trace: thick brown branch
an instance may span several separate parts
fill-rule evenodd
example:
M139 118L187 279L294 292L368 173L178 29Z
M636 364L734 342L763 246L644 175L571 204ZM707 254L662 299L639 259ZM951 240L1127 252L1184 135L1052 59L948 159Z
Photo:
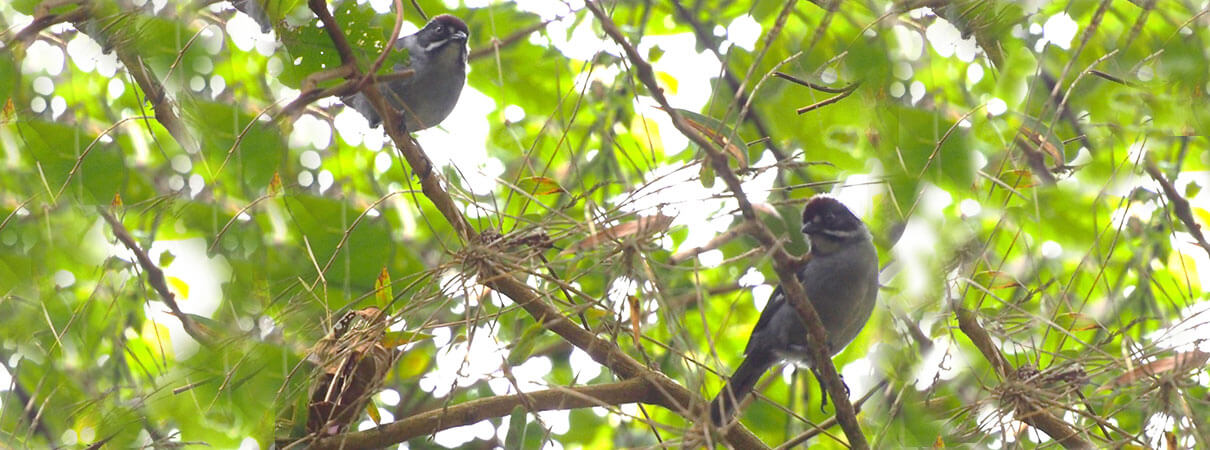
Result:
M404 419L368 430L329 437L318 441L311 448L316 450L327 449L346 449L381 448L446 429L473 424L487 419L508 416L516 406L521 406L531 413L540 411L559 410L638 403L660 402L663 396L655 385L642 378L633 378L621 382L597 385L557 388L517 395L504 395L485 398L414 414Z
M620 379L643 378L658 395L658 401L652 401L687 417L693 418L705 413L705 402L695 394L659 372L649 369L625 353L613 342L598 338L592 333L577 326L547 301L543 296L508 272L490 268L479 276L481 282L506 296L519 305L538 322L572 344L588 353L594 360L613 371ZM399 126L401 118L396 110L390 107L375 84L368 84L362 92L383 119L383 128L420 179L423 193L465 242L472 242L480 236L471 226L442 185L440 177L435 174L431 162L417 144ZM733 427L725 437L730 445L740 448L768 448L744 427ZM311 0L309 4L314 12L321 17L331 17L322 0ZM343 34L337 27L327 27L329 34L335 36L334 41L344 42ZM337 50L344 52L338 42Z
M837 417L853 448L864 449L870 447L861 430L843 384L830 358L825 345L827 341L825 330L816 312L809 302L802 284L797 280L796 273L797 260L786 253L770 230L760 221L753 207L743 191L738 177L729 169L727 157L704 136L687 123L667 101L656 82L652 68L625 37L597 2L588 1L586 5L598 20L606 34L624 49L636 72L639 79L669 116L677 129L707 153L709 161L734 195L745 220L753 223L751 233L773 256L774 267L787 297L807 325L812 360L822 382L835 402Z
M38 15L31 23L16 34L9 42L10 47L15 43L27 43L43 30L59 23L68 22L74 22L87 18L90 13L90 9L86 4L82 4L77 8L62 14L52 14Z

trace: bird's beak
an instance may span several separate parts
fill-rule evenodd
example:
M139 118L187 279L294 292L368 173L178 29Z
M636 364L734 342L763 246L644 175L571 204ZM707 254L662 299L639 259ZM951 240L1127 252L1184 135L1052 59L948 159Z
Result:
M818 228L817 224L813 223L804 223L800 231L805 234L812 234L817 232Z
M452 39L460 41L466 41L468 37L467 33L465 33L461 31L456 31L451 35L451 39Z

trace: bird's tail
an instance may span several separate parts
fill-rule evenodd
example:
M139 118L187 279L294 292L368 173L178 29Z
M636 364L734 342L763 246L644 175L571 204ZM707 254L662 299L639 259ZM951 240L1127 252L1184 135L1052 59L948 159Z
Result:
M752 391L756 383L761 377L776 361L776 356L768 352L754 352L747 355L728 382L712 401L710 405L710 413L712 421L716 426L720 426L734 415L737 407Z
M359 92L354 94L342 97L341 100L345 105L355 110L365 117L369 124L370 128L375 128L381 123L381 119L364 94Z

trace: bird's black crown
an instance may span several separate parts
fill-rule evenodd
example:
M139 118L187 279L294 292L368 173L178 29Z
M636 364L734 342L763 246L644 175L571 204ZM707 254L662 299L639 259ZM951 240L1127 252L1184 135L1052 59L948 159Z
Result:
M857 235L863 226L861 220L857 217L845 206L833 197L822 195L817 195L809 200L805 206L802 214L803 232L810 235L822 234L835 238L842 238Z
M442 35L449 35L456 31L461 31L464 35L469 36L469 30L466 24L460 19L452 15L447 14L443 14L437 16L430 20L426 27L432 29Z

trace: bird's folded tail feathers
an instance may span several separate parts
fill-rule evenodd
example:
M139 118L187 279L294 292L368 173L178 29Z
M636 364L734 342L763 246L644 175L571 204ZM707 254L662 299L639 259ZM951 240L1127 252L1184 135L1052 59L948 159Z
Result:
M734 415L738 405L750 394L756 383L761 377L777 360L777 356L769 352L754 352L747 355L728 382L712 401L709 406L711 419L716 426L720 426Z
M367 99L361 92L350 95L341 97L341 101L347 106L355 110L367 119L370 128L375 128L381 123L381 119Z

